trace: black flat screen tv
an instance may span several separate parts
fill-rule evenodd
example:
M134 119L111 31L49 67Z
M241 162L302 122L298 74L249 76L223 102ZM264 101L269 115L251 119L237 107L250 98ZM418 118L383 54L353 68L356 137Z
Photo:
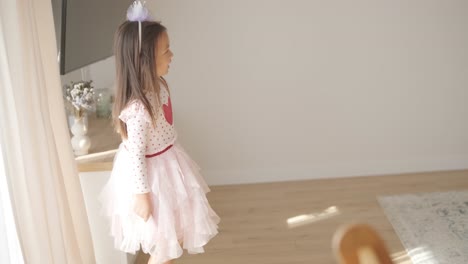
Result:
M114 55L112 50L114 34L119 24L125 21L127 9L133 1L129 0L51 0L53 8L55 27L57 39L58 57L61 75L65 74Z

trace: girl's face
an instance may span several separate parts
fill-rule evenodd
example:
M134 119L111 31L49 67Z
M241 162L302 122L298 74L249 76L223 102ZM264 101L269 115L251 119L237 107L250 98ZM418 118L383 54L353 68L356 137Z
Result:
M158 40L156 45L157 45L156 49L157 51L156 58L156 62L157 76L159 77L163 76L167 74L169 69L169 64L171 63L173 55L172 51L170 49L168 33L165 30L160 36Z

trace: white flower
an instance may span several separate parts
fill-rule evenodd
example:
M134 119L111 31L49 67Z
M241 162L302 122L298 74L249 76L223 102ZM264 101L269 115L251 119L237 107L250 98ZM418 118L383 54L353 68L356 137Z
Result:
M87 82L82 81L75 83L72 82L71 86L66 86L64 91L65 93L65 99L78 111L85 109L86 110L94 111L95 109L94 102L95 104L94 94L94 90L91 85L91 81Z

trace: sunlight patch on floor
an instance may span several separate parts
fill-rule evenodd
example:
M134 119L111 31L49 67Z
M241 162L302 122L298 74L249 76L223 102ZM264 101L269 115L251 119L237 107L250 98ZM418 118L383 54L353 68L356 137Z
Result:
M391 254L392 261L396 264L412 264L411 260L409 256L406 251L401 251L399 252L398 252Z
M287 224L289 228L294 228L305 225L313 223L324 220L329 218L340 214L338 207L334 206L332 206L320 212L295 216L287 219Z
M427 247L422 246L407 251L402 251L395 253L391 255L393 261L397 264L435 264L439 263L436 259L433 254Z
M409 250L407 255L411 256L411 260L412 260L414 264L435 264L439 263L436 259L433 253L426 247L422 246L423 247L419 247Z

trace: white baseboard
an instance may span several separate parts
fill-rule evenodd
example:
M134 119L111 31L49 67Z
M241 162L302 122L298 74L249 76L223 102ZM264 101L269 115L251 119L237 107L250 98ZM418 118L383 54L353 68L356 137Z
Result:
M390 175L412 173L442 171L459 170L468 169L468 157L452 157L448 158L443 158L421 159L416 158L409 160L377 161L340 163L332 164L314 164L285 168L286 164L280 164L284 166L273 168L258 168L239 170L202 170L202 173L209 185L221 185L238 184L291 181L333 178L341 178L350 177L369 176Z

